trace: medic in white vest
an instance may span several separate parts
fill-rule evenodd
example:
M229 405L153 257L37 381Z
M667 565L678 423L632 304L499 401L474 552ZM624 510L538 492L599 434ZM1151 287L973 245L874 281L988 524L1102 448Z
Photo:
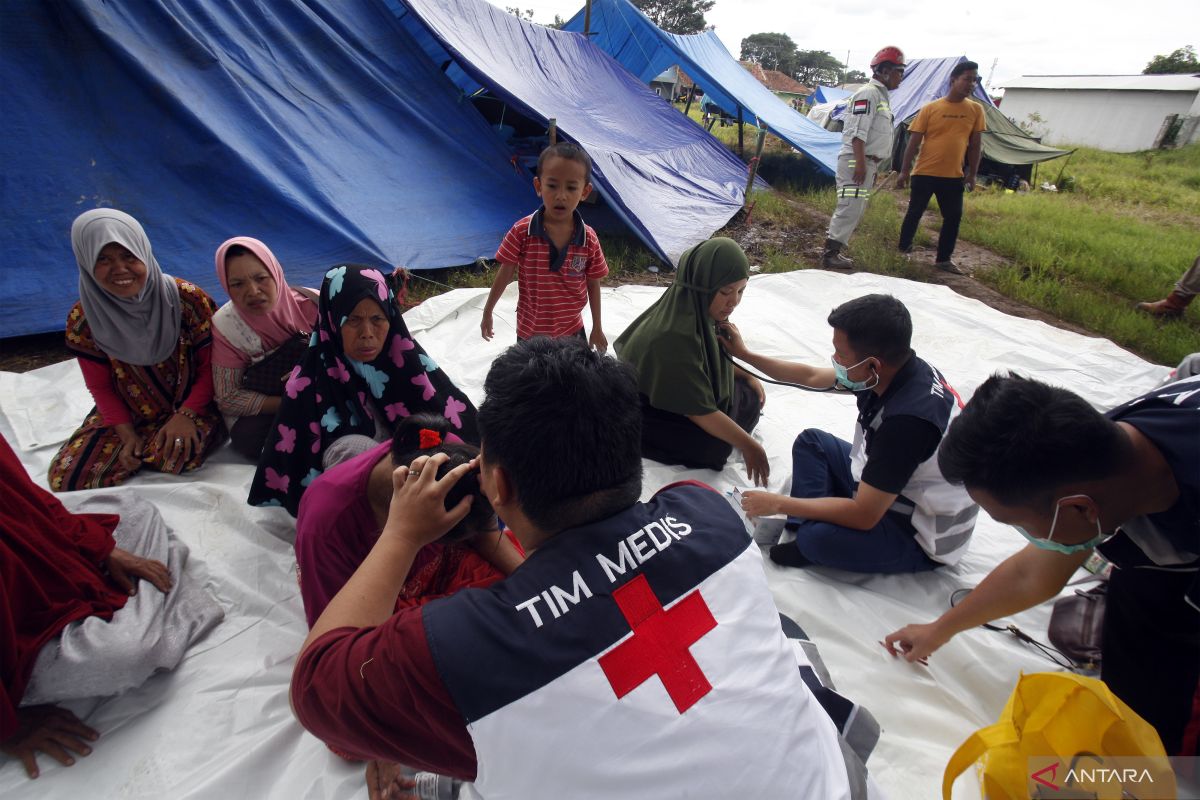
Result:
M786 513L797 539L771 548L770 558L780 565L802 567L814 564L861 572L882 573L918 572L956 563L967 550L979 509L963 487L947 483L937 466L937 450L948 426L963 406L956 392L938 370L916 356L911 347L912 322L906 306L890 295L870 294L844 303L829 314L834 350L831 367L815 367L757 355L748 350L733 325L721 342L730 353L777 380L819 389L854 391L859 411L853 444L822 430L806 429L798 437L793 448L792 484L788 495L752 491L744 494L743 507L752 517Z
M651 798L714 796L844 798L878 795L857 758L839 743L839 730L798 669L797 647L785 636L762 570L761 557L741 521L718 493L695 482L669 486L645 504L641 496L640 410L635 379L628 367L573 340L536 338L510 348L491 365L478 418L483 445L479 463L443 471L439 455L396 469L394 509L369 557L319 618L298 657L291 690L292 705L303 725L339 751L474 781L467 793L488 798L622 797ZM394 600L418 548L436 539L465 513L465 507L445 508L446 488L475 467L482 489L529 555L506 580L393 614Z

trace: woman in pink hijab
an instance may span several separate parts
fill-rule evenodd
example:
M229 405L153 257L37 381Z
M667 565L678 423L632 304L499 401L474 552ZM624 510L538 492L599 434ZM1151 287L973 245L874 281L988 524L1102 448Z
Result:
M214 255L218 278L231 300L220 308L213 317L213 374L218 407L227 418L233 449L253 461L257 461L271 424L278 409L284 381L307 347L317 316L316 294L306 289L288 287L279 261L265 244L251 237L234 237L221 244Z

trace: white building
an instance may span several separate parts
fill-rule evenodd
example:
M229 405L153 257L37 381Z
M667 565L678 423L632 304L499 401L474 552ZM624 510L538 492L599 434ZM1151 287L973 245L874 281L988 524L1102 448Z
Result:
M671 66L651 80L649 84L650 88L669 102L675 102L680 93L680 80L678 66Z
M1200 75L1079 75L1075 76L1024 76L1007 82L1000 111L1050 145L1083 145L1113 152L1130 152L1154 148L1158 145L1170 117L1174 115L1183 123L1175 142L1180 145L1200 139Z

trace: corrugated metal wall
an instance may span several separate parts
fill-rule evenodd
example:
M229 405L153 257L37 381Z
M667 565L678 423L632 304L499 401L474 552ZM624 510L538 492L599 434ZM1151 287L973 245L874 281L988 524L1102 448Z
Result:
M1007 89L999 110L1020 125L1031 125L1033 134L1043 137L1044 142L1053 146L1084 145L1112 152L1130 152L1152 148L1166 117L1171 114L1188 115L1200 100L1200 93L1177 91L1128 91L1065 89L1032 89L1013 87ZM1029 117L1035 113L1041 120L1032 124Z

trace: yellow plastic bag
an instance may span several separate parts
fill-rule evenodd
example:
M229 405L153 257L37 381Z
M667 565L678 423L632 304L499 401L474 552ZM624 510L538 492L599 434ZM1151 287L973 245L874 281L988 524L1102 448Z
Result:
M1175 778L1157 731L1112 693L1102 681L1069 673L1037 673L1021 676L997 723L977 731L965 740L949 760L943 778L943 800L950 800L954 779L979 760L982 790L985 800L1023 800L1027 798L1092 796L1100 800L1121 800L1123 790L1131 797L1175 797Z

